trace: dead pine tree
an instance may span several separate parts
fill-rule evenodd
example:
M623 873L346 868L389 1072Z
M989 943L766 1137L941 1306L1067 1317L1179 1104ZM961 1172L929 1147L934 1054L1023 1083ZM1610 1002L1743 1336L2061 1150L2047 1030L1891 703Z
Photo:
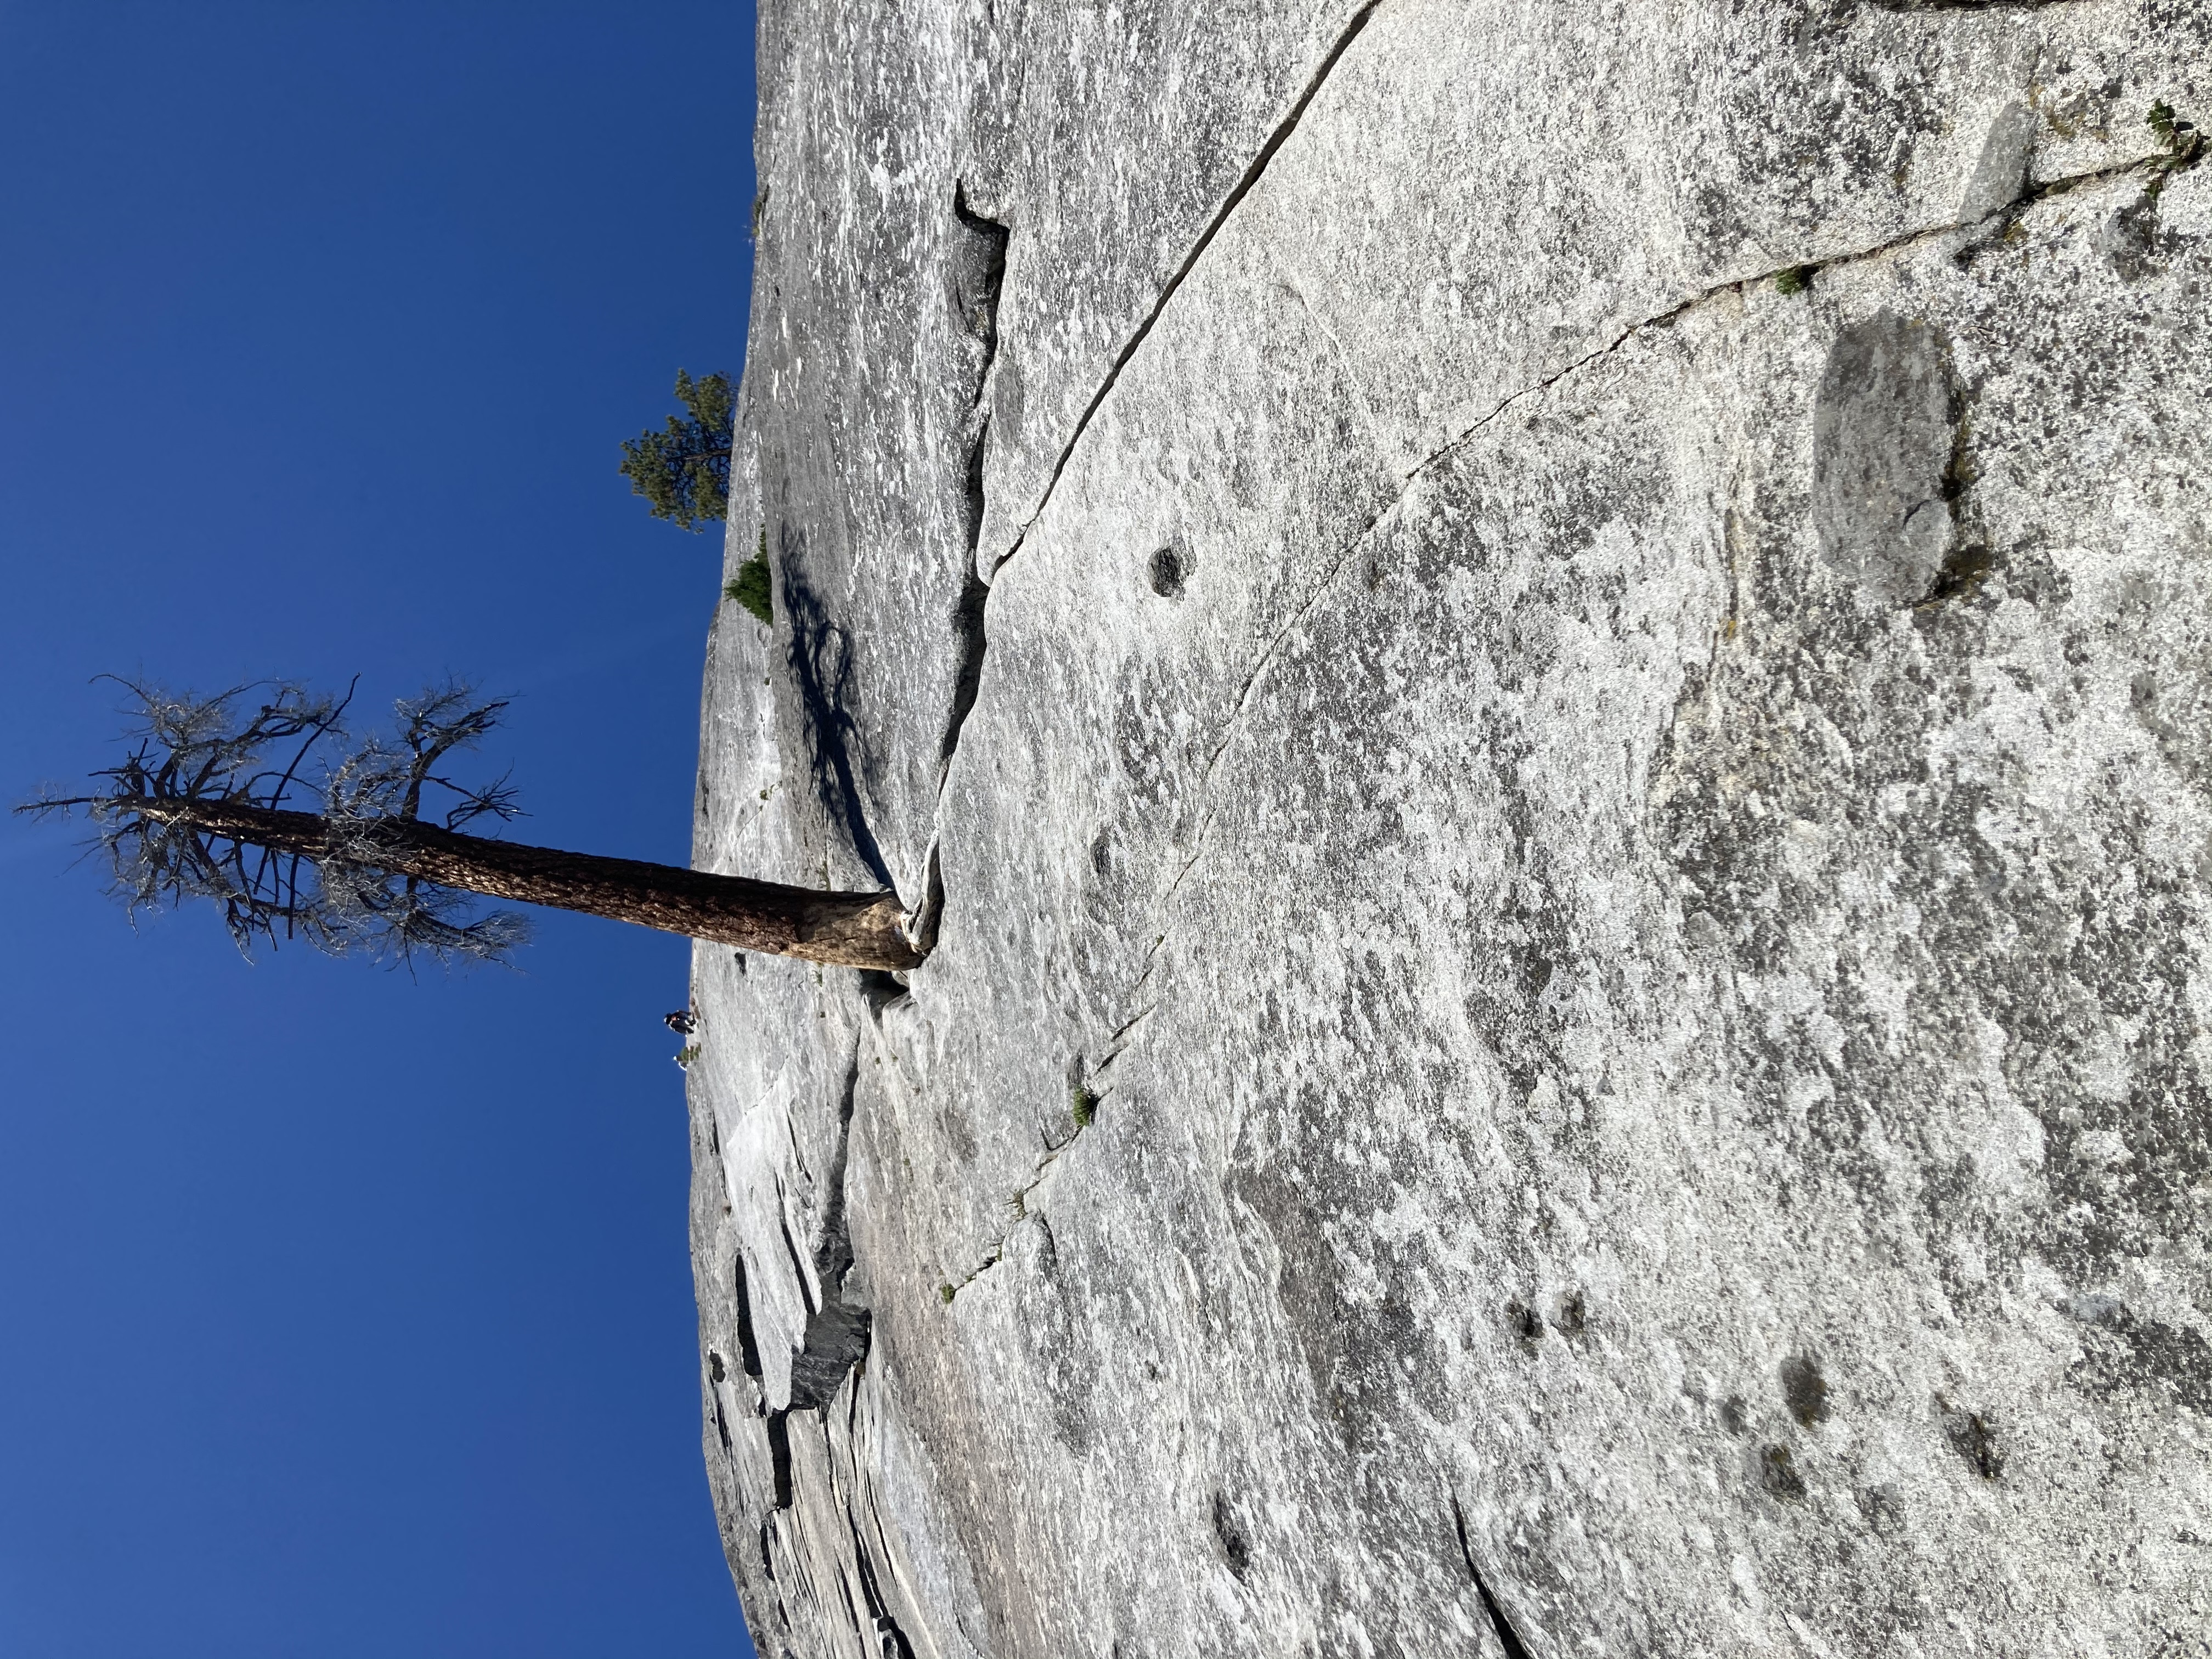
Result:
M112 891L135 914L199 898L216 902L239 948L299 938L335 955L359 950L395 959L502 960L527 937L526 923L512 911L478 912L475 895L580 911L761 952L891 971L919 964L896 894L827 892L646 862L532 847L470 831L518 816L514 793L504 777L482 787L452 780L446 769L494 727L505 705L456 680L398 704L396 731L354 739L342 723L352 695L335 700L286 683L246 686L211 697L170 694L151 685L120 680L133 697L130 751L120 764L96 772L91 793L47 793L15 811L34 814L85 812L113 872Z

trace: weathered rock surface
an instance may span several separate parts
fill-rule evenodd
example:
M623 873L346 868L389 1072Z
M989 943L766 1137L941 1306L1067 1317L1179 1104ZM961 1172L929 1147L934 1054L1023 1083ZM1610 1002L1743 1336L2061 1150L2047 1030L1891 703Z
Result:
M732 1565L764 1656L2212 1654L2212 183L2190 121L2212 118L2212 7L2161 0L1971 4L1483 3L847 8L792 0L763 8L759 251L730 556L770 550L776 627L726 606L709 649L696 858L704 868L898 890L938 938L908 981L700 948L693 1098L707 1455Z

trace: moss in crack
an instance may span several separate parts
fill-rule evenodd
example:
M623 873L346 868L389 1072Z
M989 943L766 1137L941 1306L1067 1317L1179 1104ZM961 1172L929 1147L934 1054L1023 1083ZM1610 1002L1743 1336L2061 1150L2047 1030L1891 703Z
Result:
M1916 612L1928 613L1978 592L1996 566L1995 552L1978 532L1970 508L1969 495L1980 473L1971 450L1973 425L1972 412L1961 394L1954 392L1954 422L1952 452L1943 476L1942 492L1953 520L1953 537L1930 590L1915 606Z
M1098 1099L1085 1084L1079 1082L1072 1086L1070 1098L1071 1113L1078 1129L1090 1127L1095 1119Z
M942 1282L938 1288L939 1297L942 1304L949 1306L954 1302L957 1292L955 1287L949 1282Z
M1978 592L1996 565L1993 550L1980 541L1965 541L1954 545L1946 556L1937 578L1927 597L1914 608L1919 612L1929 612Z
M1786 296L1798 295L1808 291L1818 267L1812 264L1803 264L1778 272L1773 279L1774 290L1778 294Z
M2179 118L2172 106L2162 99L2154 103L2148 113L2147 123L2166 150L2166 155L2154 160L2154 174L2144 191L2145 200L2155 201L2173 173L2195 166L2204 155L2206 136L2191 122Z

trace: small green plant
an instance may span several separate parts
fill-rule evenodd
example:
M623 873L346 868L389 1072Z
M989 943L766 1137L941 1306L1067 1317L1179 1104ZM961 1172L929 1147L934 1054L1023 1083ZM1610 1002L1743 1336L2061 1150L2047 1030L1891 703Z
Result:
M1094 1120L1097 1099L1085 1085L1079 1083L1071 1090L1071 1111L1078 1127L1088 1127Z
M688 1070L689 1066L697 1059L702 1052L702 1046L696 1043L688 1044L673 1057L679 1067Z
M756 554L739 566L735 578L726 584L724 590L725 597L738 603L763 624L773 624L772 586L763 526Z
M1808 264L1784 270L1776 276L1773 282L1775 292L1784 296L1793 296L1808 291L1816 268Z
M2145 194L2154 201L2172 173L2194 166L2204 155L2205 137L2192 123L2178 118L2172 106L2161 99L2152 105L2146 120L2166 150L2167 155L2155 160L2156 174L2148 185Z
M2172 106L2161 99L2151 106L2146 122L2170 151L2181 149L2190 141L2187 136L2193 131L2191 124L2177 120Z
M631 480L633 493L647 499L653 517L670 520L686 530L697 531L726 517L734 434L734 400L732 383L726 374L709 374L695 381L684 370L678 371L673 393L688 411L688 419L667 416L665 432L647 431L621 445L624 457L619 471Z
M946 1305L951 1304L954 1300L956 1293L954 1286L948 1282L939 1284L939 1293L941 1303Z

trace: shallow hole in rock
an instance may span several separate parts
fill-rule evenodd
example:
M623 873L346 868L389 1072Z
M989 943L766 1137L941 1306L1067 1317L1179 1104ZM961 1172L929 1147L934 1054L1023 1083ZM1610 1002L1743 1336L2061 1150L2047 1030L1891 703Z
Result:
M1223 1556L1232 1572L1241 1580L1249 1576L1250 1563L1250 1547L1231 1510L1225 1495L1216 1493L1212 1509L1212 1524Z
M1187 556L1173 547L1163 547L1153 553L1148 561L1147 575L1152 590L1158 596L1171 599L1182 596L1191 569L1191 563Z
M1816 1359L1805 1354L1784 1359L1779 1370L1785 1405L1801 1426L1810 1427L1829 1418L1829 1387Z
M1789 1447L1775 1444L1765 1448L1760 1456L1760 1474L1763 1485L1774 1496L1785 1501L1800 1501L1807 1496L1805 1482L1795 1468L1793 1457Z

